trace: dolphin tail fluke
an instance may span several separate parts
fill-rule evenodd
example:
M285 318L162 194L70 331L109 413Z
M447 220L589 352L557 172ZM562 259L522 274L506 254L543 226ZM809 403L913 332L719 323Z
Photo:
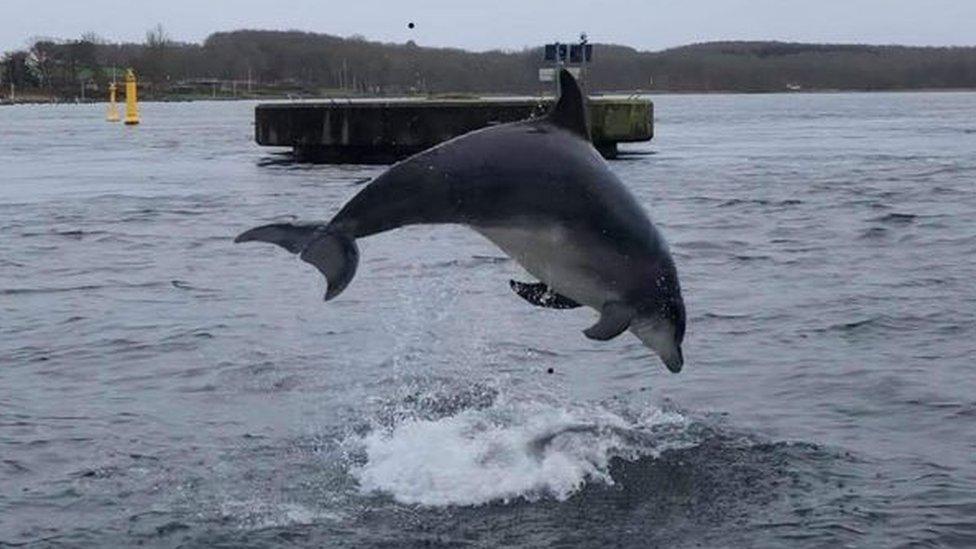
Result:
M293 224L283 223L261 226L248 230L235 238L235 242L261 241L276 244L295 254L299 254L302 260L313 265L325 276L327 283L326 302L340 294L354 277L359 262L359 253L354 238L323 224Z

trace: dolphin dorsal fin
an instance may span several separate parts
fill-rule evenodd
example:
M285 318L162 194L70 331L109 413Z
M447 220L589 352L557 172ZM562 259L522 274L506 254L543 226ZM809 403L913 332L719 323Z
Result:
M559 73L561 95L547 116L549 122L575 133L588 141L591 139L587 122L587 111L585 98L576 80L568 70L562 68Z

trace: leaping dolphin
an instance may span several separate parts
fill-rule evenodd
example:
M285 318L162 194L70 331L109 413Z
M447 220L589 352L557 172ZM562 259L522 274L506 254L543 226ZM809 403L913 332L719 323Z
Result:
M253 228L239 235L234 242L260 241L278 244L316 267L327 279L326 301L338 297L355 275L359 257L356 239L414 224L463 224L486 237L541 282L535 283L509 282L515 292L534 305L555 308L591 307L600 313L598 322L583 332L589 339L609 340L628 330L657 353L671 372L679 372L684 364L681 346L685 332L686 316L675 265L665 241L646 214L590 142L583 94L572 75L563 69L560 73L562 95L545 117L485 128L454 138L393 165L354 196L328 223L274 224Z

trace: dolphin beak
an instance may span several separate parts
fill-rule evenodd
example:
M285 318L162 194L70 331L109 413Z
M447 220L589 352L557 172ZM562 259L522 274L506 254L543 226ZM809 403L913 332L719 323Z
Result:
M684 361L683 360L683 354L680 346L675 346L675 352L666 357L662 356L662 359L670 372L675 373L679 373L682 369Z

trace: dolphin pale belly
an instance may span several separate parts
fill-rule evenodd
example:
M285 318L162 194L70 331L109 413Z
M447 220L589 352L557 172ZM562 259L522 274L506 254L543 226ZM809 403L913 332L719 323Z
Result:
M254 228L238 236L236 242L257 240L280 245L318 268L327 279L326 301L338 296L353 278L358 264L357 239L407 225L447 223L465 225L482 234L538 279L538 283L511 282L512 290L534 305L562 309L588 306L600 312L600 321L583 332L590 339L608 340L628 330L657 353L672 372L680 371L683 364L681 345L685 330L685 311L675 266L665 242L646 214L589 141L584 98L574 78L566 71L560 73L563 95L546 117L481 129L443 143L393 165L354 196L328 223L276 224Z

